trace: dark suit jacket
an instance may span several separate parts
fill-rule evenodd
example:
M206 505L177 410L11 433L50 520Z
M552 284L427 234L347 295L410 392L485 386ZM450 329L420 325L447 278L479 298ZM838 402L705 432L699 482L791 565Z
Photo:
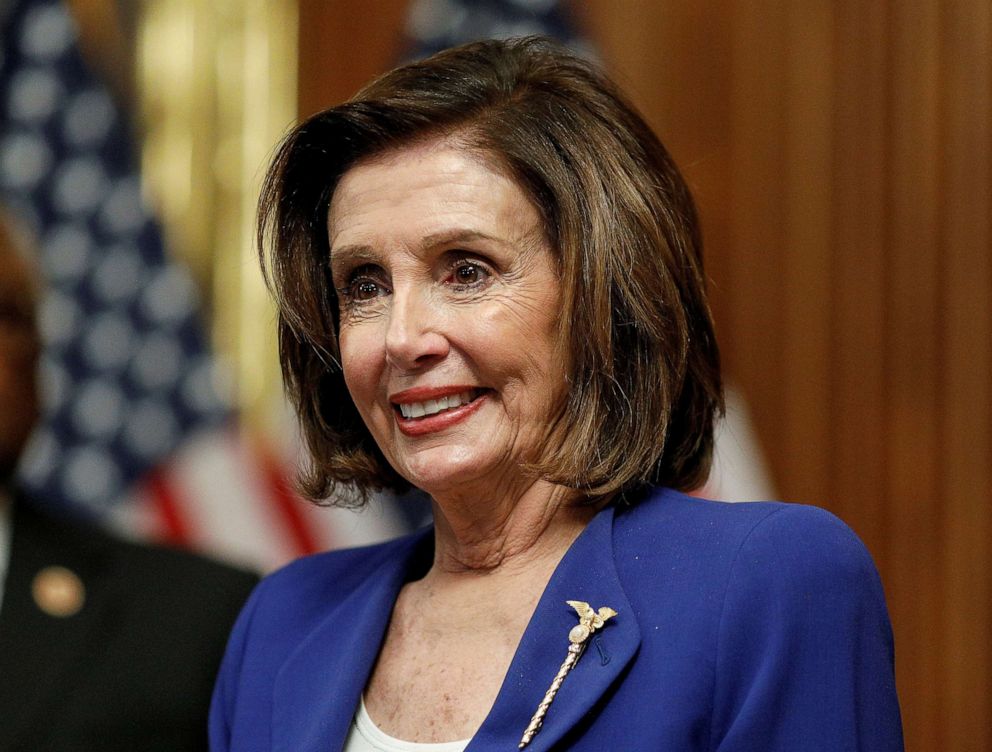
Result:
M206 746L206 716L211 688L231 624L257 578L183 552L126 543L99 531L52 520L18 500L12 511L11 554L0 612L0 750L7 751L205 750ZM65 617L51 616L38 607L31 585L40 571L58 565L76 574L85 589L85 601L79 613Z
M576 614L564 601L572 599L613 608L619 613L594 635L589 648L564 682L528 752L567 750L590 752L752 752L895 752L902 749L900 718L895 692L891 634L879 580L868 553L851 531L832 515L816 508L781 504L719 504L660 490L634 507L601 511L573 544L552 576L523 635L491 711L468 746L468 752L512 751L564 658ZM429 532L378 546L319 555L298 561L268 578L256 590L233 631L210 712L213 752L333 752L341 748L379 649L399 589L432 561L432 537Z

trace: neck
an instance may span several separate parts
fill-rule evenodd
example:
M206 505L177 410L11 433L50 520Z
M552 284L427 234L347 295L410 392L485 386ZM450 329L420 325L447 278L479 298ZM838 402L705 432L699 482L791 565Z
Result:
M433 498L435 525L435 557L432 571L436 576L525 572L537 568L554 567L571 544L596 513L597 508L577 503L576 492L542 481L535 481L519 491L489 498L481 505L477 496L470 500L450 496Z

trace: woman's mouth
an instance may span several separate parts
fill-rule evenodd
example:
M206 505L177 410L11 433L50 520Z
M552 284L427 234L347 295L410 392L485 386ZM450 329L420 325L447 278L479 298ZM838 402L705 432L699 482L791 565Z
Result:
M468 403L477 397L480 390L467 390L462 392L420 402L402 403L396 406L403 418L412 419L417 419L434 415L447 410L456 408Z
M484 396L491 390L474 387L457 387L458 391L452 389L417 389L409 390L393 396L392 404L400 430L407 435L420 435L441 430L466 418L480 406Z

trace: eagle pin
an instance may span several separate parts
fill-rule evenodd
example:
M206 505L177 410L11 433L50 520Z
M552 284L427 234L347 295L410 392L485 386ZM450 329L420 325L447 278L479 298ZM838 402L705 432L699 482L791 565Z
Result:
M576 611L579 617L579 623L571 628L568 635L569 644L567 655L526 729L518 746L519 750L525 748L540 729L547 712L566 676L576 664L587 646L589 637L596 631L602 628L609 619L617 615L616 610L605 606L595 610L586 602L570 600L565 602Z

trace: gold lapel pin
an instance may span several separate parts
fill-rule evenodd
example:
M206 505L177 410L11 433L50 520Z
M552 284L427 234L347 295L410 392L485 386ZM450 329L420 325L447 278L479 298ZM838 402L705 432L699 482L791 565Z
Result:
M80 578L69 569L59 566L48 566L37 573L32 582L32 595L38 607L48 615L57 618L65 618L73 616L81 610L85 601L85 588Z
M567 604L576 610L579 617L579 623L572 627L568 635L569 643L567 655L526 729L518 746L519 750L525 748L541 728L545 716L566 676L576 664L587 646L589 638L594 632L603 627L607 620L617 615L616 611L608 606L600 607L597 612L586 602L569 600Z

